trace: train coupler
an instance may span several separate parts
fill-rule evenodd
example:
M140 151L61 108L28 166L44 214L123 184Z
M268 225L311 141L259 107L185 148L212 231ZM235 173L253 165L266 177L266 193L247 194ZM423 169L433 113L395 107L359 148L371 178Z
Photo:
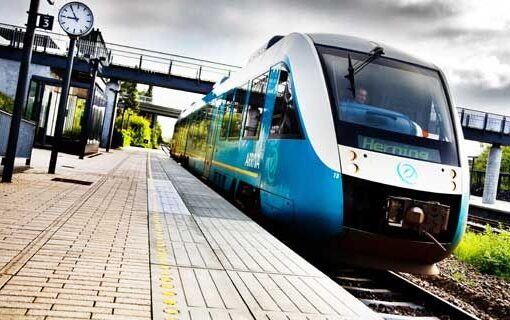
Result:
M398 227L406 229L416 230L420 233L438 234L443 231L447 231L448 222L450 211L450 207L437 202L429 201L422 201L404 197L397 197L391 196L387 198L386 207L386 221L389 226Z

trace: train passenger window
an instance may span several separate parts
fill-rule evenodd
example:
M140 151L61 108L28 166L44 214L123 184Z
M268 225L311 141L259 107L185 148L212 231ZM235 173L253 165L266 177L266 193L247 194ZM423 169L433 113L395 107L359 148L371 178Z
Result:
M210 105L206 105L205 107L201 109L199 113L200 117L199 116L198 133L198 148L201 152L205 152L206 146L206 141L210 124L212 108Z
M250 139L257 139L260 132L261 122L265 99L266 90L268 79L268 72L251 81L251 89L249 93L248 104L244 118L244 125L243 138Z
M302 139L302 136L297 112L292 94L292 84L289 73L283 65L281 68L277 89L276 97L270 130L270 138L298 139Z
M237 139L240 137L242 121L242 115L244 106L246 102L246 94L248 87L248 83L241 87L242 88L237 88L235 93L234 100L232 104L232 115L230 127L229 132L229 136L228 134L229 139Z
M190 144L190 148L193 150L197 149L198 143L197 139L198 135L198 121L199 123L198 116L198 112L194 112L191 116L190 135L190 139L191 143Z
M220 111L222 108L223 112L223 115L220 133L220 139L224 140L227 136L230 121L231 117L231 105L234 94L234 90L232 90L226 94L222 106L220 106Z

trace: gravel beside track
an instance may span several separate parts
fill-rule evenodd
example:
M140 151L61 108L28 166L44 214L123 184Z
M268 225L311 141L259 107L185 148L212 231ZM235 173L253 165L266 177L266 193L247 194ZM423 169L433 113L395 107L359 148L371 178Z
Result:
M474 314L481 319L510 319L510 282L497 277L483 274L478 271L469 265L458 260L453 257L450 257L437 264L440 270L440 275L434 276L415 276L407 274L400 274L421 286L450 302L469 312Z

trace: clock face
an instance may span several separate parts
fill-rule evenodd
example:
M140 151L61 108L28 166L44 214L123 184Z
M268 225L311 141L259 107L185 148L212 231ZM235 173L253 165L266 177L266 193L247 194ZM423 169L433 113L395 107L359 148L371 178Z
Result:
M71 2L66 4L61 8L59 12L58 19L60 25L69 35L78 36L82 36L88 34L92 30L94 22L93 14L90 8L84 4L79 2Z

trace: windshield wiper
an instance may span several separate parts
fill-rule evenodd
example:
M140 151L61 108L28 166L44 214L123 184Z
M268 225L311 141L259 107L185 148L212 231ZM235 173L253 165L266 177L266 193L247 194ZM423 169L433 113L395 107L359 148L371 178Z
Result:
M365 68L365 67L371 63L383 54L384 54L384 50L381 46L377 46L371 51L370 51L369 55L365 60L360 62L353 66L351 57L349 52L348 55L348 74L344 77L349 80L350 85L349 89L352 93L354 99L356 97L355 88L355 75Z

